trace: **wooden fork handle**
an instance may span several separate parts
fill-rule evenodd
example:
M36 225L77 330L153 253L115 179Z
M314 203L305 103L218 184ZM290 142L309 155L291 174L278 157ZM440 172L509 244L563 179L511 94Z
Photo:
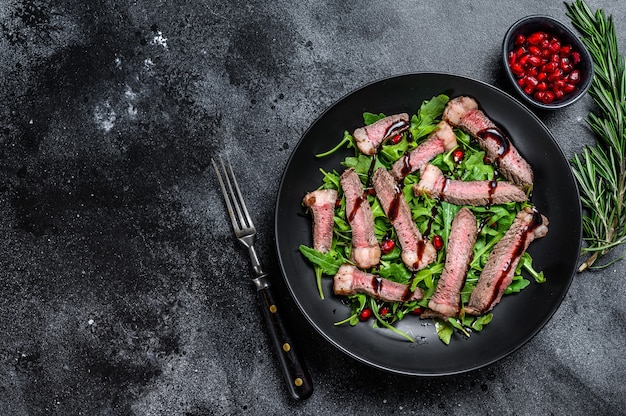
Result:
M261 308L269 329L270 336L280 363L281 369L290 394L294 399L301 400L308 398L313 393L313 387L311 379L307 369L300 357L299 353L290 336L285 325L280 307L276 302L273 290L267 274L253 279L255 284L259 298Z

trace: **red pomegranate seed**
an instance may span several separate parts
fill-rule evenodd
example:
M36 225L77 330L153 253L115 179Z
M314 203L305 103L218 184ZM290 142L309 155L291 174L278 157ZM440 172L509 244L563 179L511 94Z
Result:
M560 51L561 47L561 46L560 42L556 39L550 43L550 44L548 48L552 53L556 53Z
M392 145L398 144L401 140L402 139L402 135L401 134L397 134L388 140L388 143Z
M537 80L540 81L545 81L547 78L547 73L545 72L540 72L537 76Z
M508 53L508 62L509 66L513 64L516 60L517 59L517 55L512 51Z
M417 307L411 311L412 314L417 315L421 315L423 311L424 310L420 307Z
M535 90L535 86L529 85L528 85L523 89L526 94L531 95Z
M527 53L523 54L519 57L519 64L523 66L525 66L526 65L528 60L531 55L530 55Z
M443 238L439 235L435 235L433 238L432 242L436 250L440 250L442 249L444 244L443 242Z
M526 79L524 76L523 78L519 78L517 81L517 84L521 87L523 88L525 85Z
M534 32L527 38L527 42L531 44L532 45L538 45L544 40L546 36L545 33L541 32Z
M566 83L566 80L564 79L559 79L554 82L554 86L553 90L555 91L558 90L562 90Z
M384 316L388 315L391 311L390 307L386 305L380 308L379 311L380 316Z
M538 68L536 67L531 67L530 69L529 67L526 73L526 74L530 76L537 76L539 72Z
M517 62L512 65L511 66L511 71L517 75L520 75L524 73L524 69L520 63L518 62Z
M521 45L525 43L526 39L526 37L522 34L518 34L515 39L515 45Z
M557 68L558 70L558 64L555 62L549 62L541 67L541 71L544 72L554 72Z
M548 81L555 82L560 79L562 79L563 73L564 72L558 69L548 74L548 78L547 76Z
M525 77L526 81L526 85L530 86L535 87L537 86L539 82L537 78L533 76L529 75Z
M452 158L455 163L460 163L463 159L464 158L464 154L463 150L459 149L455 149L452 154Z
M543 101L544 93L546 92L542 91L536 91L533 96L537 101Z
M388 239L384 239L381 244L381 250L382 254L387 254L391 252L395 247L395 243L394 240Z
M550 56L550 61L553 62L560 62L561 56L559 54L555 53Z
M559 53L564 56L569 55L571 52L571 47L570 45L566 45L561 47Z
M549 104L553 102L555 97L554 93L551 91L546 91L544 92L543 101L544 103Z
M572 61L574 65L578 64L580 62L581 58L580 53L576 52L572 52L571 54L572 58Z
M554 91L555 97L555 99L559 99L563 98L565 94L564 93L562 89L557 89Z
M578 70L573 70L573 71L569 73L568 78L569 82L572 84L576 84L580 82L580 71Z
M369 320L372 314L372 310L370 308L366 307L360 312L358 317L361 322L365 322L365 321Z
M539 91L543 91L547 90L547 83L543 81L537 84L536 89Z
M542 51L538 46L533 45L528 48L529 53L530 53L533 55L541 55Z
M531 65L536 67L541 65L542 63L542 61L540 57L536 55L530 55L528 59L528 63Z
M567 94L573 92L575 89L575 85L570 83L566 83L564 87L563 88L563 92Z

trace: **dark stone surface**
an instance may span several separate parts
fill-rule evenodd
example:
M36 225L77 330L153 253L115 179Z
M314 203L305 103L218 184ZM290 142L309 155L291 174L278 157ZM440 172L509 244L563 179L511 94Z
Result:
M268 268L278 269L273 248L273 207L281 173L301 134L324 109L350 91L378 78L415 71L440 71L469 76L509 90L501 74L500 43L508 26L526 14L545 13L568 23L562 2L524 1L490 2L336 2L195 1L163 2L8 0L0 3L0 294L0 415L114 415L349 414L604 415L624 413L626 264L622 261L602 271L577 274L564 303L543 331L515 354L487 368L454 377L410 378L383 373L351 360L324 341L299 314L279 278L277 286L290 313L289 320L307 361L317 390L307 402L295 403L288 397L270 348L251 284L247 258L233 238L209 159L218 154L231 157L250 196L248 204L259 228L258 249ZM583 121L593 104L588 96L567 110L537 114L549 126L568 158L594 140ZM626 10L618 0L590 1L615 16L622 53L626 44Z

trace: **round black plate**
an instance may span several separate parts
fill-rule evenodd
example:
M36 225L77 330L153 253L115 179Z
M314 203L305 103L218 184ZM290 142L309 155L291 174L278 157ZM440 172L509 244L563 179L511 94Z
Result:
M582 233L580 200L576 183L566 159L546 126L531 112L511 96L485 83L454 75L435 73L419 73L399 76L372 83L348 95L335 104L313 123L303 136L290 157L279 188L275 217L276 248L283 275L290 292L304 315L322 336L349 356L380 369L408 375L444 375L465 372L490 364L510 354L531 339L549 320L563 300L574 273L579 253ZM544 271L548 282L541 284L533 282L522 293L507 296L495 307L493 321L479 333L473 333L469 339L455 333L450 344L446 346L438 338L432 321L410 316L399 322L398 328L410 334L417 342L411 343L387 330L372 328L371 323L361 323L354 327L333 325L349 315L349 308L332 294L332 278L324 278L325 300L321 300L317 291L313 268L298 251L299 245L312 245L311 220L301 205L302 196L320 186L322 175L318 169L343 171L339 162L354 151L346 149L322 159L313 156L335 146L342 139L344 130L352 131L363 124L362 112L393 114L403 112L414 114L423 101L442 93L452 98L461 95L472 95L489 117L507 132L514 144L534 168L535 184L532 200L540 211L550 219L548 236L532 243L529 249L537 269Z

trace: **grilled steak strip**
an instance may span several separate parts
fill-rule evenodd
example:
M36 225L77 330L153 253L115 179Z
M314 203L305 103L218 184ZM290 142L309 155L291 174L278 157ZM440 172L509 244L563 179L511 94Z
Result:
M528 207L518 213L510 228L496 245L490 254L476 286L472 293L468 304L465 309L466 314L480 315L490 311L500 300L505 290L510 284L516 268L522 255L532 241L547 235L549 220L535 209Z
M438 283L436 289L429 302L428 307L446 317L457 316L460 310L460 306L461 298L460 293L465 281L466 274L473 255L473 250L478 231L476 218L468 208L462 207L455 216L451 225L451 230L448 242L444 269Z
M311 192L305 195L303 199L304 204L310 209L312 215L313 225L313 245L314 249L320 252L325 253L331 249L332 243L334 220L334 209L337 198L337 191L333 189L325 189Z
M374 230L374 220L369 203L364 192L363 185L358 175L354 169L347 169L341 176L340 181L342 189L346 198L346 216L352 230L352 259L360 268L369 268L379 264L381 252Z
M513 145L509 139L482 111L478 109L478 105L474 99L464 96L460 96L449 101L444 111L443 118L447 122L464 130L477 140L480 146L492 162L497 165L500 172L509 180L517 185L524 187L532 187L533 181L533 175L532 168Z
M360 270L354 266L347 264L343 264L339 269L337 273L334 277L334 293L341 296L359 293L364 293L376 299L382 300L387 302L419 300L423 299L423 293L419 287L415 291L411 291L410 286L392 281Z
M464 181L448 179L438 167L428 164L421 174L420 181L412 187L416 195L424 194L432 198L438 198L456 205L488 206L512 202L523 202L528 200L526 193L519 187L508 182L504 181L487 180L483 181Z
M378 147L388 138L400 133L408 129L410 125L409 120L409 116L406 112L401 114L391 115L377 121L372 124L362 127L356 129L353 133L357 146L362 153L368 155L374 155L377 151Z
M448 122L443 121L438 124L436 129L430 134L426 140L413 150L404 154L403 157L396 161L391 168L391 174L399 181L411 173L421 169L431 160L439 154L454 149L457 145L456 136Z
M434 261L436 257L436 251L431 242L423 238L414 222L407 202L401 190L396 182L389 172L383 168L378 168L374 174L373 179L373 185L377 196L385 213L395 229L402 251L401 257L405 265L411 270L418 270L423 268Z

